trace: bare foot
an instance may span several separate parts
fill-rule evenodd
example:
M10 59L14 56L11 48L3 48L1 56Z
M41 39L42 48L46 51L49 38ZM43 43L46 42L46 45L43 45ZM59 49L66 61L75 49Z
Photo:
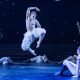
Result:
M35 56L36 56L35 52L36 51L32 50L32 54Z
M39 48L40 46L40 42L38 40L36 48Z

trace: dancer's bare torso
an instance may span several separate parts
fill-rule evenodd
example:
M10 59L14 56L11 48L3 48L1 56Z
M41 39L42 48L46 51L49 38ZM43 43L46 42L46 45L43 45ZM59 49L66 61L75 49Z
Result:
M37 21L36 19L26 19L26 27L27 31L32 31L34 28L35 30L35 28L37 24L36 25Z
M41 28L41 26L39 22L36 18L32 19L31 20L28 16L28 18L26 18L26 27L27 31L31 31L36 28Z

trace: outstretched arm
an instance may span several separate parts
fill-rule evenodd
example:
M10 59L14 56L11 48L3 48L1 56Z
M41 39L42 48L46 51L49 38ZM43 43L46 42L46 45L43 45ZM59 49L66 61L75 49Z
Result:
M10 59L8 59L8 62L13 63L15 63Z
M31 62L35 61L36 57L32 58L31 58L25 61L21 61L24 63L30 61Z

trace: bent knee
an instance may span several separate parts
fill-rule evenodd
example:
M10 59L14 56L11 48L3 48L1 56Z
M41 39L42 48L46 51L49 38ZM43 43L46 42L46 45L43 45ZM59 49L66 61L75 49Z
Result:
M43 27L43 33L46 34L46 31Z
M68 60L64 60L63 63L65 65L70 62Z
M28 50L29 46L30 45L22 44L21 45L21 49L24 51Z

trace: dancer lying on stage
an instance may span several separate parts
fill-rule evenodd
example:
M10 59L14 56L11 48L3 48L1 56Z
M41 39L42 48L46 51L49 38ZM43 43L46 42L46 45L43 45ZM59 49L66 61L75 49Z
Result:
M42 29L41 26L39 22L36 18L37 14L34 10L39 11L41 11L36 7L30 7L27 9L26 16L26 27L27 31L24 35L24 36L21 46L24 51L26 51L26 50L30 52L31 53L36 56L35 51L30 48L31 45L33 41L37 38L39 39L37 42L37 46L36 47L37 49L40 45L46 33L46 31L43 27Z
M4 66L8 64L13 64L13 61L9 58L11 57L3 57L0 59L0 63Z
M76 58L69 58L64 60L63 63L61 71L56 73L55 75L63 75L64 71L68 70L67 69L72 73L73 77L77 77L80 76L80 47L78 47L77 52L77 56L74 57Z
M27 60L23 62L27 62L40 63L44 63L49 62L49 60L46 55L41 56L40 54L39 56L37 56L28 60Z

